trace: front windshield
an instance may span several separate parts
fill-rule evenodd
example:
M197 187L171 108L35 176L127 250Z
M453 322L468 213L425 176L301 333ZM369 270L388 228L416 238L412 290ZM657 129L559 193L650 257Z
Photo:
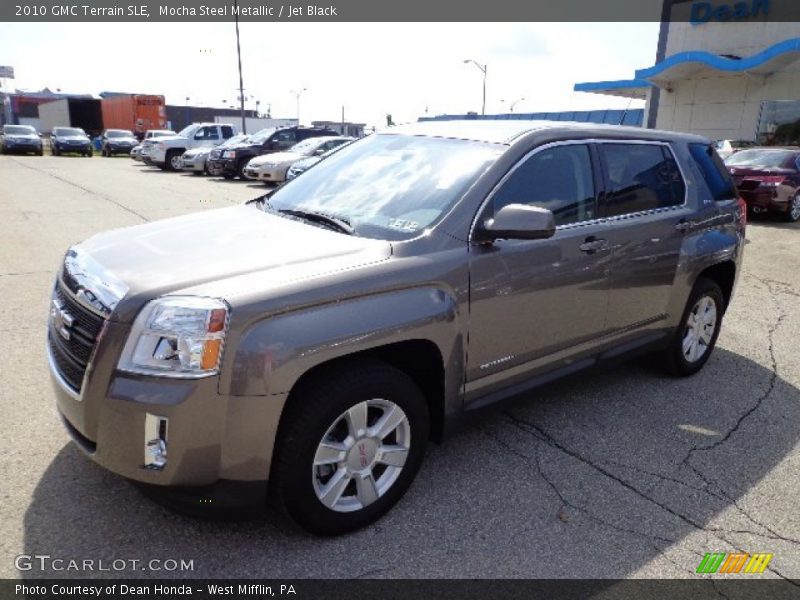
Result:
M242 143L249 140L248 136L242 134L238 134L230 138L222 143L219 147L226 147Z
M190 137L194 134L195 130L199 128L197 125L191 124L193 125L189 125L180 131L177 135L183 137Z
M53 130L54 134L61 136L86 136L85 132L81 129L77 128L57 128Z
M744 166L758 168L781 168L792 155L794 153L789 150L745 150L732 155L724 163L729 166Z
M293 145L288 151L293 153L302 154L306 154L312 152L316 148L328 140L330 138L310 138Z
M172 136L176 134L172 131L168 130L163 130L159 131L155 131L151 132L152 137L161 137Z
M132 132L124 130L108 130L106 133L106 137L111 138L128 138L133 136Z
M275 128L267 128L259 131L248 138L248 143L260 144L267 140L276 130Z
M4 133L8 135L27 135L36 133L34 128L29 126L15 126L6 126L4 129Z
M417 236L449 210L481 173L505 150L505 146L460 140L386 134L371 136L341 149L300 177L291 181L270 196L265 206L266 210L283 211L289 210L316 212L346 220L352 227L355 235L376 239L395 240L410 239Z

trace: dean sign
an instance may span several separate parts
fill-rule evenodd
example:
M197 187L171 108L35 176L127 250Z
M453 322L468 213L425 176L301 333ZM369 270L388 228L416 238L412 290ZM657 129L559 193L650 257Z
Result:
M696 25L712 21L716 21L725 22L735 20L741 20L753 18L760 15L767 16L769 13L770 4L769 0L752 0L752 2L738 2L727 4L713 4L710 2L694 2L691 7L690 23Z

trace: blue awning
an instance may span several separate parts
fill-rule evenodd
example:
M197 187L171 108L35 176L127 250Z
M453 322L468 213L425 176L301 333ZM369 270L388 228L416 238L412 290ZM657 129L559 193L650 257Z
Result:
M675 54L653 66L635 71L635 79L625 80L578 83L574 87L575 91L588 92L642 99L646 97L647 90L654 86L669 88L671 83L705 73L721 72L734 74L738 73L764 76L800 58L800 38L794 38L777 43L758 53L745 58L718 55L703 51L691 51Z
M703 51L693 51L678 53L651 67L635 71L637 79L645 79L661 87L668 86L671 82L685 79L703 72L748 73L758 75L766 75L800 58L800 37L780 42L750 57L742 58L718 55Z
M621 97L640 99L646 99L647 91L652 87L651 83L643 79L635 79L631 80L624 80L591 82L577 83L574 87L574 91L588 92Z

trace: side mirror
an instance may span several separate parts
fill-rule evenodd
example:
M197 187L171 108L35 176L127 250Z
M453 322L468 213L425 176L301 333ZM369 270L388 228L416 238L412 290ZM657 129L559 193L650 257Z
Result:
M501 208L494 216L485 220L476 232L475 241L481 243L492 242L498 239L523 239L527 240L544 239L552 237L555 232L555 220L552 211L544 208L520 204L510 204Z

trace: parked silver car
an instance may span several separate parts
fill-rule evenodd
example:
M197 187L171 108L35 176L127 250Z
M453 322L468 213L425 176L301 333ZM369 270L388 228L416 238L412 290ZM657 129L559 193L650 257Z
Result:
M181 158L182 162L182 170L191 172L196 175L206 174L211 175L218 175L219 173L213 172L209 167L208 162L208 158L211 152L215 148L223 148L236 145L245 141L249 137L241 133L230 138L219 145L214 147L201 147L190 149L183 153Z
M404 496L422 463L428 441L446 438L462 414L603 362L640 352L657 352L668 372L687 377L703 367L711 355L740 270L746 212L727 171L706 137L645 129L531 121L455 121L396 127L354 142L273 193L240 205L101 233L67 250L51 298L47 350L59 414L76 445L94 462L139 484L168 503L200 514L265 505L267 497L306 529L327 535L347 532L375 521Z

